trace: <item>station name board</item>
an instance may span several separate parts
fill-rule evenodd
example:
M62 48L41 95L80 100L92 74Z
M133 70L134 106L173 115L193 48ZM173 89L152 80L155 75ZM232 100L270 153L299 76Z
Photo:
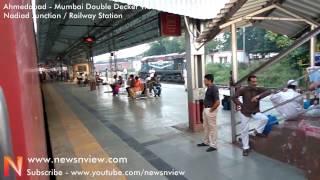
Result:
M162 36L180 36L181 34L181 20L179 15L171 14L172 13L168 13L162 12L164 13L160 13L160 31Z

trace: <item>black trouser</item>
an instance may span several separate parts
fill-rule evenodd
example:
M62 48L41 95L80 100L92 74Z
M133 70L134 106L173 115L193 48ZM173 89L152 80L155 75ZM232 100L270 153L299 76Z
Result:
M153 85L153 90L155 94L156 95L160 96L161 94L161 86L157 85L155 85L154 87Z

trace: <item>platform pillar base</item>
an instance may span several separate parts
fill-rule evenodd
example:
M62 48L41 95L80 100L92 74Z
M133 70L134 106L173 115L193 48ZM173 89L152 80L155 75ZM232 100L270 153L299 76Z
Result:
M193 124L195 125L191 125L189 128L190 131L193 132L199 132L203 131L203 124Z

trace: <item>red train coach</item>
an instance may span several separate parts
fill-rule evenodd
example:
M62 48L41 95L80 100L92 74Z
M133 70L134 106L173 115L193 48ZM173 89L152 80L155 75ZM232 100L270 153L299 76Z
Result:
M0 85L2 90L0 112L1 110L0 129L0 153L1 157L0 168L0 179L13 179L14 177L19 180L40 179L49 179L49 176L27 176L27 169L34 169L47 170L49 165L38 163L29 163L27 158L34 157L47 157L47 153L44 116L43 111L43 106L41 98L41 93L38 75L36 41L32 19L6 19L1 17L0 24L0 37L1 35L0 52L1 57L0 64L1 69L0 74ZM2 15L6 12L15 13L14 10L10 10L2 8L5 4L20 5L31 4L31 1L21 0L0 0L0 14Z

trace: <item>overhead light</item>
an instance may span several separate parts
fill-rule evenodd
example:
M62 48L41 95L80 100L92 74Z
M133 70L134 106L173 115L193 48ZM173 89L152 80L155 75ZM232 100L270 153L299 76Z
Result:
M88 36L84 38L83 41L88 44L91 44L95 42L95 38L92 36Z

